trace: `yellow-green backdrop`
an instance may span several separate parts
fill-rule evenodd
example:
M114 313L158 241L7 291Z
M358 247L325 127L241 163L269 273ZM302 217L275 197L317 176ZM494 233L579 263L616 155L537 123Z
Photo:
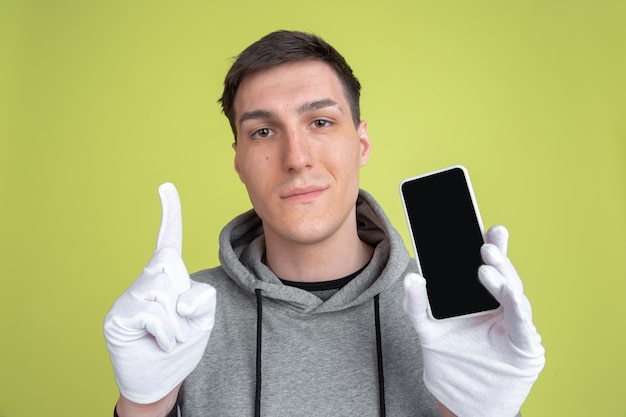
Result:
M523 278L547 352L547 364L522 410L525 416L626 416L624 391L626 294L626 2L617 0L445 1L416 0L356 1L152 1L0 0L0 417L110 416L118 393L101 330L103 318L115 298L127 287L150 257L161 213L156 188L163 181L174 181L181 194L185 225L184 256L190 271L217 265L217 233L233 215L250 207L245 192L232 169L231 132L216 103L230 58L266 32L282 28L318 32L344 53L364 85L362 108L373 142L373 156L362 172L362 186L376 195L404 237L408 238L397 189L402 178L461 162L469 168L486 225L503 222L511 231L510 255Z

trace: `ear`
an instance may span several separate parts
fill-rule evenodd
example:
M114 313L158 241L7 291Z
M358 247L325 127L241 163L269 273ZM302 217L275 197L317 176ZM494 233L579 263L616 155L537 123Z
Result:
M358 124L357 131L361 147L360 160L360 166L362 167L366 165L369 159L371 148L371 143L368 132L367 127L367 122L363 120Z
M240 166L238 161L237 142L233 142L232 147L235 153L234 158L234 168L237 173L239 176L241 182L245 182L243 180L241 171Z

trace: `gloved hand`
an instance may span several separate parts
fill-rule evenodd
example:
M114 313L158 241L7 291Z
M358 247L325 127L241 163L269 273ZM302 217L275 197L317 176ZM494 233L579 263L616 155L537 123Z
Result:
M423 353L424 365L424 381L430 392L451 411L460 417L512 417L518 412L545 363L544 349L541 343L541 338L532 322L530 303L524 294L521 280L506 255L508 238L508 231L503 226L494 226L487 232L481 253L484 263L478 270L480 280L502 306L486 315L435 320L430 312L424 278L416 274L410 274L405 277L405 293L404 308L418 334Z
M122 395L131 401L142 404L154 403L164 397L189 375L201 359L214 324L216 301L216 292L212 286L191 281L181 256L182 244L182 221L179 196L173 184L165 183L159 189L163 212L155 253L141 274L115 302L105 319L104 328L105 338L113 365L117 383Z

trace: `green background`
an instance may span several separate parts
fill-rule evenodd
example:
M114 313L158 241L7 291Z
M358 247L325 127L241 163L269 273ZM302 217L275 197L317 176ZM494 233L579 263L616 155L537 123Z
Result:
M0 416L110 416L118 393L102 333L102 321L112 302L140 272L152 251L161 213L156 189L161 182L174 181L181 195L185 225L184 256L190 271L217 265L217 233L230 218L249 207L247 196L232 168L232 136L216 102L231 57L267 32L280 28L313 31L326 38L345 55L364 85L362 106L373 143L373 155L362 173L362 185L377 197L410 246L397 188L403 178L458 163L468 166L485 224L504 223L511 231L510 255L523 278L547 352L547 364L522 410L525 416L626 416L624 391L626 292L626 2L605 0L537 1L359 1L318 0L314 2L245 0L224 2L107 1L2 1L0 7Z

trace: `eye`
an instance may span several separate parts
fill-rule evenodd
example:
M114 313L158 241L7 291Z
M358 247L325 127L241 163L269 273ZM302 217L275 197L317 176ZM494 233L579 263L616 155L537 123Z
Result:
M252 134L253 139L254 138L266 138L272 135L272 133L271 129L267 128L262 128L257 130Z
M327 120L321 119L316 119L312 124L313 127L316 128L320 128L329 127L331 123Z

